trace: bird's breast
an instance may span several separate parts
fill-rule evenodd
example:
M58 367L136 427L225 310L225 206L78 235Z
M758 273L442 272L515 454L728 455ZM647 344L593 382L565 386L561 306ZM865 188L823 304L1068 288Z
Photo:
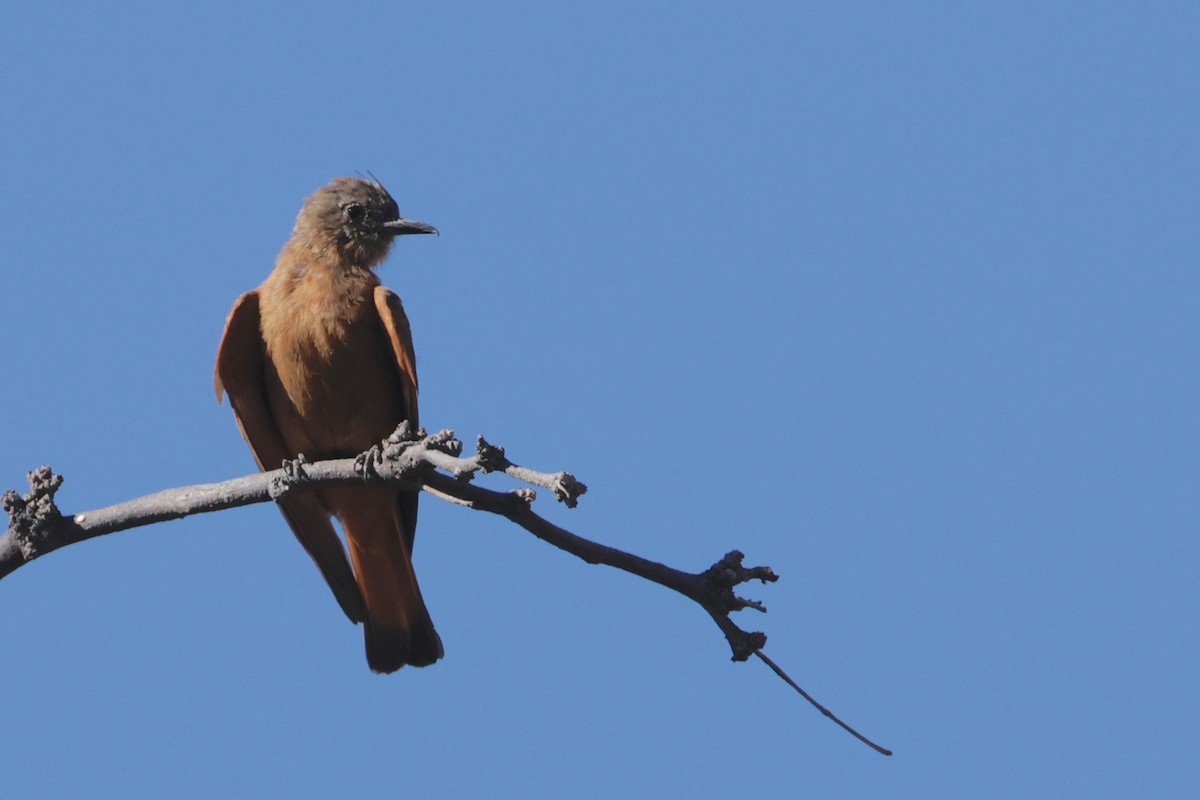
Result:
M395 360L383 335L372 297L373 286L328 286L316 280L296 284L290 292L264 292L261 308L262 331L268 357L268 395L282 428L288 427L285 418L292 417L316 452L305 455L338 455L359 452L390 433L405 415Z

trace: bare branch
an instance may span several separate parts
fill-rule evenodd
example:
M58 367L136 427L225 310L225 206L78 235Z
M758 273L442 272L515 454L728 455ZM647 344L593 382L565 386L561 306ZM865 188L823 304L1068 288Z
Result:
M215 483L173 488L105 508L65 517L54 504L54 495L63 479L44 466L29 474L31 490L23 496L12 490L3 494L3 507L9 516L9 528L0 540L0 579L32 560L64 546L111 533L188 516L274 500L319 485L343 483L390 485L424 490L456 504L505 517L541 539L589 563L612 566L677 591L703 607L725 635L736 662L757 655L827 716L880 752L891 755L844 724L805 693L761 652L767 640L763 632L742 630L730 618L730 613L748 608L765 613L762 603L737 596L734 587L750 581L773 582L779 579L769 566L744 567L742 552L731 551L702 572L689 573L589 540L551 523L531 509L537 493L529 487L507 492L492 491L470 482L477 473L502 472L523 483L552 490L556 499L572 509L588 488L568 472L543 473L515 465L502 449L478 437L475 455L463 458L461 442L448 429L431 435L420 429L413 432L405 422L389 438L357 457L311 462L300 457L275 470Z

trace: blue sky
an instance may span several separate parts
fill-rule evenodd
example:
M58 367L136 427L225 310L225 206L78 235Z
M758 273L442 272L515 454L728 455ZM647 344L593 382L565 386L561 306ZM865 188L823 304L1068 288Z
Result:
M238 477L254 467L227 408L213 402L210 367L233 298L263 281L304 197L332 177L369 169L388 185L405 214L439 226L442 236L400 241L380 275L404 297L419 350L424 424L487 436L529 467L572 470L592 488L576 511L541 505L548 517L582 534L681 567L701 569L735 546L783 576L777 585L749 588L771 611L741 622L769 634L768 650L809 692L897 755L885 760L828 723L758 663L736 664L704 612L658 587L569 558L498 519L424 500L415 560L447 657L432 669L369 674L361 643L273 507L242 509L124 533L57 552L0 582L5 695L0 769L11 797L158 796L688 797L743 791L758 797L1180 797L1197 784L1198 403L1198 23L1195 4L514 3L322 4L15 4L0 28L3 271L0 487L23 487L24 472L46 462L65 475L63 510L84 511L170 486Z

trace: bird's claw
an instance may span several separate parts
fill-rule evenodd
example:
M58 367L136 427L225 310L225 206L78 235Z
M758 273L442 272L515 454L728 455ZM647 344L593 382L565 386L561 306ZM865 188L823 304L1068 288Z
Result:
M284 497L300 484L308 480L308 476L303 466L309 463L303 454L298 454L296 458L284 460L281 466L281 474L273 477L268 484L268 493L272 500L278 501Z
M384 461L384 447L377 444L355 457L354 472L365 480L369 480L379 477L379 467ZM390 437L386 441L390 446L392 442Z

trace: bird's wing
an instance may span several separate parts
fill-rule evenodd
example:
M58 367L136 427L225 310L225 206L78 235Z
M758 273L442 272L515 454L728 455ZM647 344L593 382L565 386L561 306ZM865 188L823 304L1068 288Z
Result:
M374 302L395 356L400 373L406 411L406 416L414 431L419 424L418 413L418 382L415 356L410 325L400 299L396 294L382 286L377 286L374 290Z
M270 407L265 384L265 347L260 330L259 299L256 291L250 291L239 297L229 315L217 355L214 382L218 403L224 392L228 394L241 433L248 443L260 468L264 470L276 469L286 460L294 457L285 444ZM314 492L297 491L277 502L283 515L299 541L313 559L346 615L355 623L366 620L365 607L342 543L331 523L329 515Z
M404 419L408 420L414 433L419 425L418 400L418 383L415 354L409 322L400 299L396 294L382 286L374 288L374 301L384 330L391 345L399 372L405 410ZM417 519L418 492L400 492L401 516L410 553L413 543Z

